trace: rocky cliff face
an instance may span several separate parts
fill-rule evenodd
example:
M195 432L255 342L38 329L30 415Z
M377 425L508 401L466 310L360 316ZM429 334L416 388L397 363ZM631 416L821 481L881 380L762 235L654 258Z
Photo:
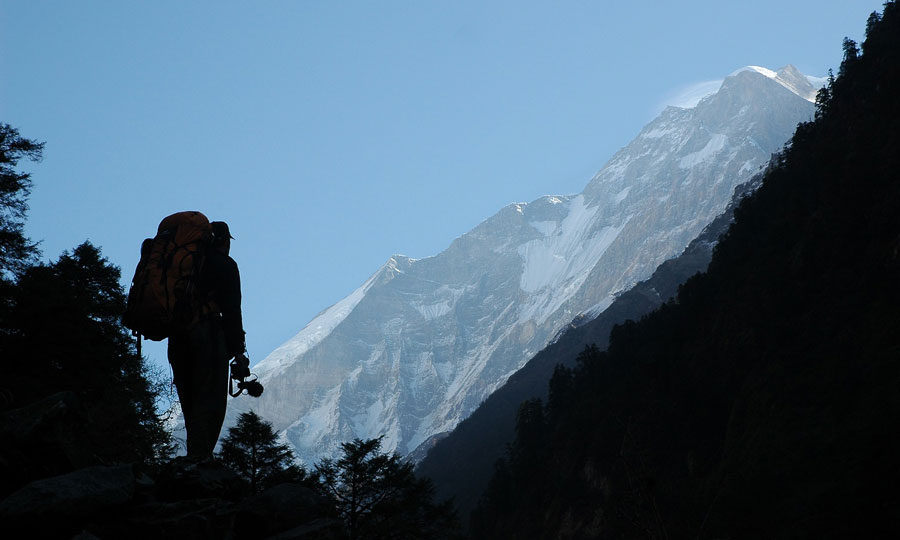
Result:
M434 435L452 429L577 315L601 313L624 290L646 277L662 262L678 253L727 205L735 186L748 180L791 135L797 123L812 117L814 88L790 65L777 72L756 68L742 70L725 79L720 90L690 109L670 107L643 129L634 141L617 153L578 195L543 197L530 203L511 204L458 239L439 255L418 261L396 254L354 293L320 314L293 338L274 351L255 368L267 390L260 400L234 399L229 406L230 418L250 407L275 425L307 464L336 453L342 440L384 436L384 448L406 454Z

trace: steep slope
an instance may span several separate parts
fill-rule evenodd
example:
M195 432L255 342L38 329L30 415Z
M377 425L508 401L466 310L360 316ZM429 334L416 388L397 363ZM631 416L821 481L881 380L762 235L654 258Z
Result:
M735 186L747 180L789 136L797 122L809 118L813 105L776 79L750 69L727 78L719 91L691 109L668 108L603 168L580 195L544 197L529 204L512 204L453 242L446 251L421 261L395 255L354 294L323 313L256 367L267 389L260 401L232 401L230 416L250 405L282 431L305 463L336 452L340 442L356 437L384 436L384 448L407 454L431 436L452 429L574 317L585 312L599 313L612 302L616 294L649 275L662 261L678 253L725 207ZM789 67L779 71L787 76L796 71Z
M522 408L508 459L500 463L472 527L479 538L895 538L900 532L900 500L895 487L900 479L900 441L895 428L900 421L897 386L900 381L900 281L900 153L900 8L888 1L881 21L870 17L863 56L847 41L840 77L826 91L815 122L799 126L792 143L767 172L761 187L735 210L735 222L717 246L707 273L689 279L675 300L639 322L619 326L611 335L608 351L590 350L581 355L576 369L558 371L551 380L547 407L531 401Z
M504 456L506 449L514 440L516 416L521 404L530 399L547 400L547 385L557 364L573 368L576 356L590 344L605 350L611 328L628 320L638 320L674 296L679 286L696 273L705 271L712 256L713 247L732 222L734 207L760 185L761 175L757 175L750 181L735 188L735 193L726 210L704 229L679 256L664 262L647 280L640 282L617 298L607 309L594 319L584 316L577 318L550 344L507 380L505 384L491 395L465 420L438 442L433 440L421 451L423 459L417 468L417 473L433 480L439 499L453 498L464 522L475 507L491 476L496 460Z

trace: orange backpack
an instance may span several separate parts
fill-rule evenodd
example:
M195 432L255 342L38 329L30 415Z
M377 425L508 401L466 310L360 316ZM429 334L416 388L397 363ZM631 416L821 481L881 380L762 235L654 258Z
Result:
M177 332L188 330L210 311L200 287L200 277L204 262L213 237L211 225L206 216L197 211L187 211L173 214L163 219L154 238L144 240L141 249L141 255L130 289L125 313L122 320L124 326L132 330L133 334L157 341L164 339Z

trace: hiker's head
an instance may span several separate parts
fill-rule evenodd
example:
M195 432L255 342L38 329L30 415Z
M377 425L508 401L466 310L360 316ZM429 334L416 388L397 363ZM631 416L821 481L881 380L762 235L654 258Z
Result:
M227 255L230 250L230 240L233 238L230 233L227 223L222 221L213 221L211 223L214 240L214 247Z

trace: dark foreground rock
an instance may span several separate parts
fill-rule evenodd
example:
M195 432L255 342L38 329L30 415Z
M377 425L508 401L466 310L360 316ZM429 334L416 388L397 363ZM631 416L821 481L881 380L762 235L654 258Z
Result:
M4 479L0 484L0 497L8 496L12 491L20 488L34 478L47 478L97 464L90 450L91 446L79 426L83 426L87 420L82 404L74 392L68 391L53 394L25 406L0 413L0 475Z
M323 518L294 528L269 537L269 540L322 540L334 538L347 538L342 521L334 518Z
M70 473L35 481L14 492L0 503L0 520L4 525L4 536L11 538L52 538L105 539L113 538L154 539L178 538L203 539L345 539L348 535L326 500L307 486L291 483L280 484L258 494L251 495L246 485L235 473L216 461L193 463L183 460L177 460L152 473L128 465L87 467Z
M15 530L41 532L48 536L64 531L65 524L80 521L84 518L110 512L128 503L133 498L135 482L131 465L113 467L90 467L59 476L38 480L15 492L0 503L0 520Z
M273 487L241 502L235 507L234 530L239 538L265 538L281 532L288 528L295 530L311 524L319 518L328 515L329 507L325 500L310 488L299 484L285 483ZM292 538L302 538L295 536L288 536Z

